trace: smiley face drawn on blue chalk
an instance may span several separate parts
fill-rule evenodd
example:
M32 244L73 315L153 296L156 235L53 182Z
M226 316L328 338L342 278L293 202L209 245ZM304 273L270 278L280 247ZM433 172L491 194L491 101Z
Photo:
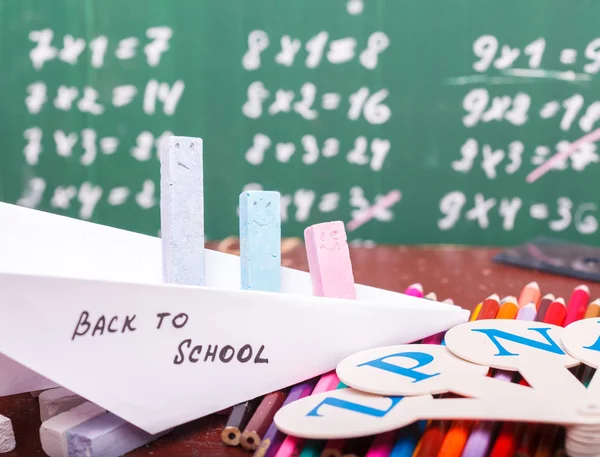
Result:
M248 215L248 221L256 226L260 228L268 227L274 224L278 225L280 209L279 201L280 197L278 192L262 192L246 192L246 204Z
M253 201L254 211L254 215L252 219L253 223L260 227L266 227L272 224L276 220L276 216L272 210L272 202L269 201L265 202L261 197L258 201Z

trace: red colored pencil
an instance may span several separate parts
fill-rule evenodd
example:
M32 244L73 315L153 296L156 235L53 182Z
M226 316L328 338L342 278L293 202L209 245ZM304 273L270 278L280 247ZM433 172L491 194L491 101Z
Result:
M481 308L477 317L477 320L491 319L495 318L500 308L499 297L496 293L483 300Z

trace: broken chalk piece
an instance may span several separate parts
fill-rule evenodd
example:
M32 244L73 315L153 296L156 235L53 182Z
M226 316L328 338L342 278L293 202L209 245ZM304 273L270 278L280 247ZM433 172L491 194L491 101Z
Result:
M204 216L203 185L203 144L200 138L172 136L165 139L161 145L160 188L161 193L160 204L160 215L162 246L163 280L166 283L196 286L203 286L205 282L204 263Z
M53 417L61 413L69 410L87 401L87 400L63 387L59 387L44 391L39 396L40 417L42 422L44 422Z
M107 413L96 417L67 431L68 451L68 457L117 457L153 441L169 431L153 435L146 432L120 418L111 413Z
M4 453L9 452L15 449L16 443L13 429L11 420L4 416L0 415L0 453Z
M106 410L95 404L90 402L85 402L79 406L57 415L42 423L40 430L40 438L43 451L50 457L68 457L68 446L67 435L68 431L79 425L100 415L106 414Z

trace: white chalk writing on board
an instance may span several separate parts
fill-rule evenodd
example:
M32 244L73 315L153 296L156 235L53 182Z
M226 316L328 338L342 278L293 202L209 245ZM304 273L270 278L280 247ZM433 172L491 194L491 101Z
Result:
M141 58L150 70L159 66L164 55L171 48L172 28L156 24L146 29L143 36L110 37L103 34L85 38L67 34L59 36L50 28L29 31L28 37L32 45L29 57L37 79L27 86L24 103L33 123L23 131L24 142L23 153L26 163L35 169L43 155L54 154L72 165L75 157L81 167L89 167L114 155L128 154L138 163L158 158L158 146L164 137L173 134L169 131L159 132L141 131L131 145L123 141L119 130L101 134L94 128L85 128L79 131L70 131L67 126L49 131L37 126L36 117L51 111L76 111L99 117L105 115L108 109L124 109L131 105L146 115L174 116L185 91L185 81L178 79L169 81L156 79L151 74L143 85L137 86L127 82L117 83L106 93L91 85L74 85L67 80L55 86L44 81L45 70L51 65L88 66L97 69L103 68L111 58L120 61ZM131 201L143 211L156 207L158 196L155 181L144 177L137 183L129 181L111 187L87 180L83 182L67 182L50 187L45 176L32 176L24 188L17 204L34 208L46 199L52 208L63 210L78 207L78 216L83 219L91 219L98 204L104 201L111 207L121 206ZM43 145L54 145L45 151Z
M261 80L264 71L280 66L291 69L302 67L317 70L331 66L349 65L355 70L369 72L376 69L386 55L391 41L383 31L372 31L364 40L351 36L334 36L326 30L319 30L304 36L276 35L261 29L255 29L248 32L245 52L240 63L252 79L248 84L245 99L239 104L242 117L254 121L271 117L273 131L257 128L242 156L251 167L251 176L265 165L285 167L281 171L290 173L293 167L310 167L319 168L329 163L339 166L344 163L374 173L382 172L394 149L389 139L361 134L360 127L350 127L358 132L350 143L334 136L324 136L313 133L311 122L323 116L339 116L351 124L383 125L390 121L392 113L389 103L390 91L387 87L359 86L349 92L342 92L330 87L325 90L309 79L299 84L285 85L285 81L275 88ZM361 186L351 186L346 191L330 192L321 195L310 189L282 190L282 222L292 219L303 223L313 214L334 212L345 207L351 208L345 217L349 220L362 216L368 211L371 224L391 222L394 218L394 204L380 208L376 204L384 195L374 195L371 189ZM306 131L296 137L280 138L277 131L278 118L306 121ZM346 11L352 15L362 14L364 6L362 0L349 0ZM250 183L244 188L269 188L267 183Z
M477 75L456 78L453 83L463 87L461 125L467 129L467 136L453 155L450 166L455 173L507 184L506 191L496 193L492 191L469 192L458 189L447 189L440 194L437 223L438 230L447 231L465 229L514 231L528 219L535 222L540 229L558 233L569 230L582 235L591 235L598 231L598 209L595 203L564 195L545 200L542 196L524 198L509 191L514 178L531 173L555 155L568 150L569 154L554 160L550 166L550 172L583 173L600 163L600 156L594 141L580 141L571 149L571 143L600 127L600 102L590 98L581 82L587 82L600 68L600 38L591 39L582 49L564 48L557 57L546 53L546 38L534 37L525 45L516 46L512 43L502 41L490 34L483 34L472 41L472 68ZM532 123L539 124L560 133L564 139L550 143L541 141L536 144L524 139L525 128ZM512 90L511 83L555 80L566 86L568 95L554 98L551 91L527 91L527 85ZM489 124L501 130L507 140L500 144L483 136Z

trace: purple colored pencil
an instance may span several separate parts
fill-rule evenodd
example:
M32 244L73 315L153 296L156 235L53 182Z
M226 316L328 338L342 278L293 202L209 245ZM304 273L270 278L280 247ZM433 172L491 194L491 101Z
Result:
M271 457L275 455L285 437L285 434L278 430L274 422L272 422L254 453L252 457ZM317 382L317 378L314 378L296 385L291 389L282 406L282 407L292 402L305 397L311 394Z
M490 445L492 444L492 438L494 435L494 429L499 423L488 421L482 421L472 431L465 446L461 457L484 457L488 455ZM536 317L537 311L534 303L530 303L520 309L515 320L530 321L534 321ZM514 372L498 370L493 378L511 382Z

